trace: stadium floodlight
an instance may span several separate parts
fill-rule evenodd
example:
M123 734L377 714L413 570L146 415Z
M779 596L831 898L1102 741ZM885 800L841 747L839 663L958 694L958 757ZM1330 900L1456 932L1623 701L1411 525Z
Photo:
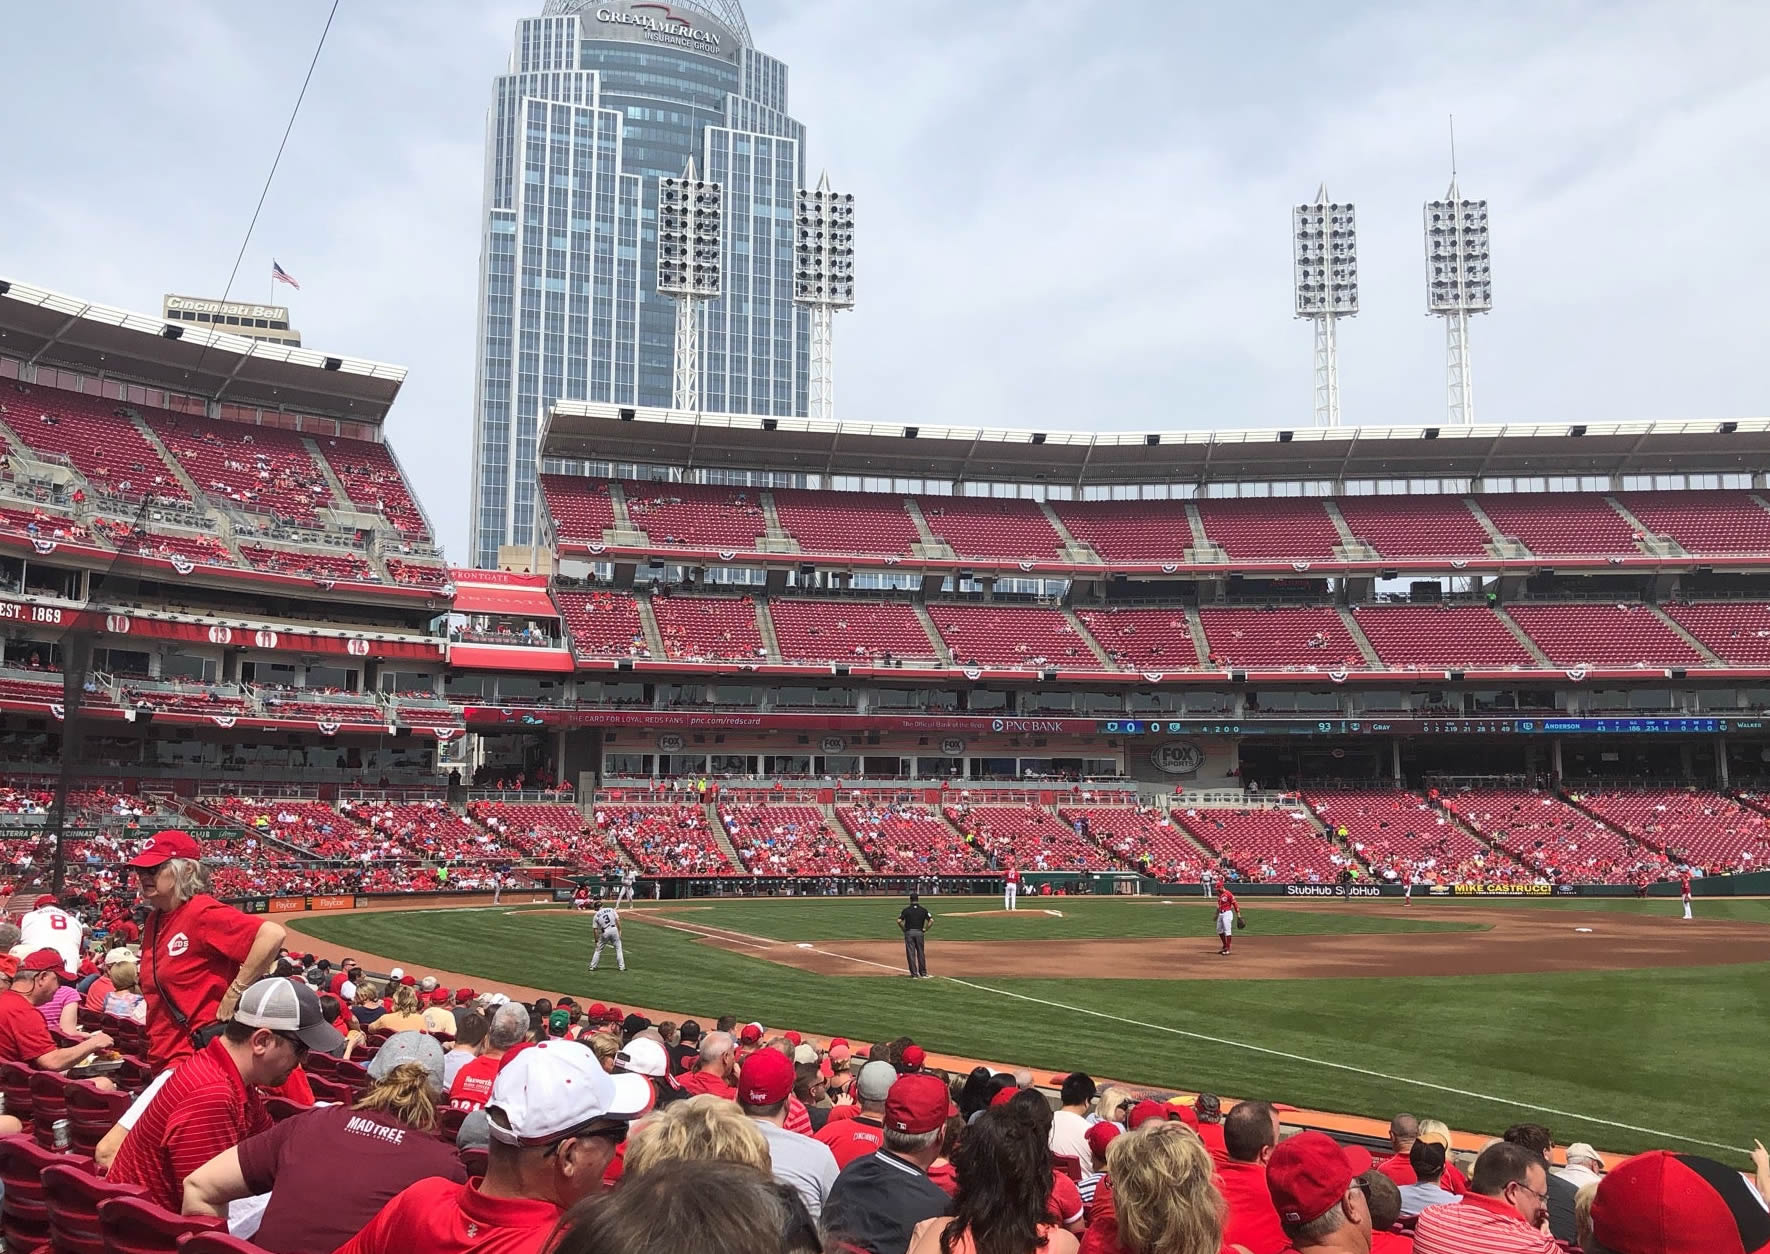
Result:
M678 302L673 362L673 407L680 411L700 411L700 334L703 303L720 297L722 289L721 272L724 240L722 184L698 178L692 157L680 178L665 176L658 178L657 291Z
M797 192L794 302L810 308L812 328L810 362L809 417L833 419L833 313L854 307L854 195L832 192L825 172L814 190L801 189Z
M1461 197L1454 173L1445 199L1426 202L1423 212L1428 314L1446 320L1448 417L1451 425L1474 423L1473 383L1469 339L1469 316L1492 311L1488 203Z
M1314 327L1314 419L1318 426L1338 426L1340 418L1336 325L1337 319L1358 314L1356 227L1354 204L1330 201L1323 184L1314 203L1293 207L1293 246L1296 318L1312 320Z

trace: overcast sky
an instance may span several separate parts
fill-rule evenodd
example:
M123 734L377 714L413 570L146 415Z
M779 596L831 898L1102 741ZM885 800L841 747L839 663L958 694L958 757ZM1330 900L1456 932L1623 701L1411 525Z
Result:
M1762 416L1766 291L1770 278L1770 6L1759 3L1505 3L1415 6L969 0L753 0L746 12L758 46L791 66L791 111L808 126L810 166L859 198L859 308L836 322L838 416L1058 429L1302 425L1311 420L1310 331L1290 318L1289 207L1321 184L1359 206L1362 316L1340 328L1344 420L1361 425L1428 421L1444 415L1442 323L1424 317L1420 204L1448 184L1447 113L1454 113L1463 194L1491 201L1496 309L1473 329L1478 417L1487 422ZM411 374L387 430L455 560L465 559L484 120L492 77L506 66L515 21L541 2L345 0L231 296L266 301L273 254L304 286L276 289L310 347L405 364ZM328 1L14 4L7 14L8 175L0 187L0 272L87 299L157 313L162 293L221 294L328 7Z

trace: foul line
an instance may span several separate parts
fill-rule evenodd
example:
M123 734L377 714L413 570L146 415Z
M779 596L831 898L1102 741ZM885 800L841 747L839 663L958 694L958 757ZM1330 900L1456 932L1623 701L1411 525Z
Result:
M1001 989L950 976L936 976L940 979L968 988L1047 1007L1258 1054L1458 1096L1705 1147L1747 1154L1743 1148L1645 1127L1392 1074L1135 1019ZM722 928L667 922L654 918L647 921L692 932L700 931L714 939L729 939L764 949L782 943ZM833 951L813 947L809 951L894 972L896 966Z

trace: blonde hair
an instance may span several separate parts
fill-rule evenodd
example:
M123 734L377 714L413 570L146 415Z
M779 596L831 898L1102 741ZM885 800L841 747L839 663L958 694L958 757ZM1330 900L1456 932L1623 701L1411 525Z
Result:
M357 984L354 1004L360 1006L371 1005L382 1001L384 995L381 986L369 981L365 980Z
M393 1013L404 1015L422 1014L415 991L412 987L403 984L396 987L393 993Z
M123 961L112 965L107 971L117 992L127 992L137 989L139 982L138 968L136 961Z
M1594 1181L1581 1186L1575 1196L1573 1205L1575 1222L1576 1244L1583 1250L1590 1251L1596 1248L1591 1212L1599 1182Z
M626 1144L625 1172L635 1175L661 1163L684 1161L721 1161L751 1166L766 1175L772 1175L772 1162L767 1143L754 1121L742 1114L734 1103L712 1094L701 1094L673 1104L639 1122Z
M585 1042L590 1048L605 1071L612 1071L614 1057L621 1047L619 1036L614 1032L600 1031L591 1035Z
M1107 1171L1113 1187L1119 1240L1130 1254L1216 1254L1221 1247L1226 1205L1214 1182L1211 1159L1198 1135L1180 1121L1152 1121L1111 1141L1107 1149Z
M435 1133L440 1125L437 1103L439 1094L433 1087L434 1078L429 1068L420 1062L405 1062L395 1067L372 1085L352 1107L359 1111L376 1111L389 1113L417 1131Z
M1451 1132L1446 1123L1435 1119L1421 1119L1418 1124L1417 1140L1440 1144L1448 1150L1452 1148Z
M1138 1095L1132 1090L1118 1085L1109 1084L1100 1091L1097 1098L1095 1113L1100 1119L1117 1123L1122 1127L1129 1112L1119 1109L1125 1101L1134 1101Z

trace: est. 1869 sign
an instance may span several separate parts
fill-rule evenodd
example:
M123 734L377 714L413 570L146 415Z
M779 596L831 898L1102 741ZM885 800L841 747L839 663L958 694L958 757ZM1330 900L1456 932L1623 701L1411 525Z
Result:
M1195 775L1203 764L1204 754L1197 744L1189 741L1172 741L1153 747L1149 753L1149 760L1156 769L1165 774L1177 776Z

